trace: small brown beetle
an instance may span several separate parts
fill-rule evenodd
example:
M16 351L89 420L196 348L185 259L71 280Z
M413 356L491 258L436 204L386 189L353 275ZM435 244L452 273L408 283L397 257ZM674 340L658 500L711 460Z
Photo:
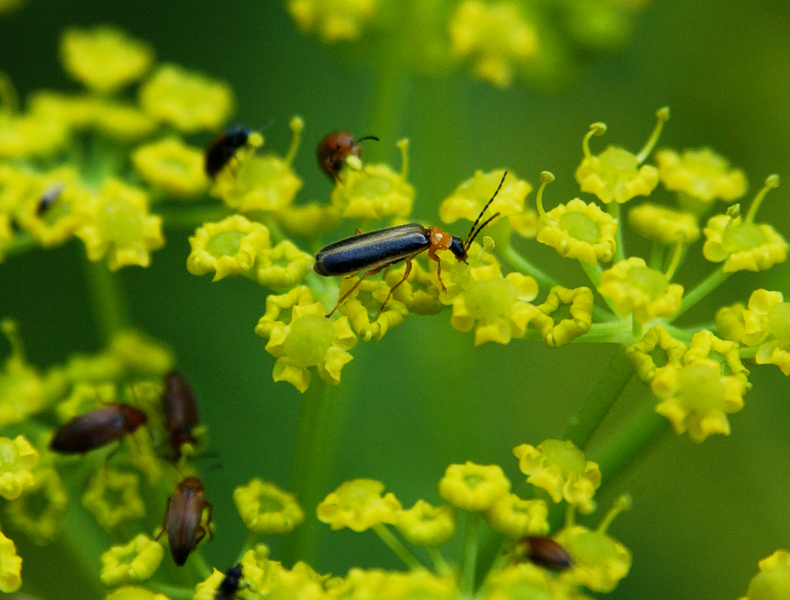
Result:
M346 159L352 154L358 157L361 157L362 148L359 142L366 140L373 140L378 141L378 137L374 136L366 136L354 141L352 134L346 131L334 131L323 138L319 143L317 147L317 156L319 167L330 179L333 183L339 180L339 173L345 163Z
M553 571L562 571L566 570L572 566L573 562L567 550L560 544L552 538L543 536L529 536L519 540L516 544L516 549L514 554L517 558L522 557L537 565Z
M87 413L77 416L57 430L49 445L50 449L56 452L66 454L82 454L101 447L121 439L124 435L133 433L138 427L147 422L147 416L140 410L124 404L116 403L110 403Z
M195 445L196 441L192 434L192 430L197 426L199 422L195 397L189 384L182 374L176 371L171 371L165 374L162 401L167 428L171 435L171 444L175 453L175 460L181 459L181 447L185 442Z
M210 540L212 537L210 528L212 504L204 499L204 488L200 480L195 477L187 477L178 484L173 494L168 500L161 531L156 540L167 530L168 541L170 552L176 565L181 566L185 563L189 555L208 532ZM203 510L208 507L207 529L201 525Z

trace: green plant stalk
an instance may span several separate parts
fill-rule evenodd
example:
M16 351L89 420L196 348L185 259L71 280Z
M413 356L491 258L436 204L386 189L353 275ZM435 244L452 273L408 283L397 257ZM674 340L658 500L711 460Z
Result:
M616 263L625 259L625 253L622 223L620 219L621 215L620 206L617 202L611 201L607 207L607 211L609 215L618 220L618 226L615 238L616 247L613 262Z
M153 583L147 586L151 588L157 593L162 594L173 600L190 600L195 594L194 588L184 588L172 586L164 584Z
M377 77L370 91L368 104L371 108L365 113L372 116L369 121L365 124L366 130L377 136L384 144L370 144L364 152L372 158L378 160L386 160L394 148L394 144L399 133L405 104L407 99L408 73L401 63L397 52L384 52L378 62L379 67L376 72Z
M165 229L180 231L193 231L207 222L215 222L221 220L234 213L225 206L218 204L194 206L188 205L175 205L171 204L166 206L156 206L155 213L163 218L163 225Z
M678 318L728 279L732 273L725 273L722 266L712 273L683 298L680 310L672 318L673 321Z
M90 261L86 257L84 261L89 291L97 329L102 339L106 343L117 333L129 327L130 322L124 296L118 276L111 272L103 261L99 262Z
M378 536L406 566L413 570L424 566L404 544L382 523L377 523L372 526L372 529Z
M549 289L560 284L555 280L543 272L520 254L510 245L503 247L497 247L495 250L497 254L515 270L525 275L533 277L538 283L542 287Z
M480 516L479 512L473 511L467 511L464 536L461 578L461 593L468 597L472 595L474 588L478 551L479 537L479 524Z

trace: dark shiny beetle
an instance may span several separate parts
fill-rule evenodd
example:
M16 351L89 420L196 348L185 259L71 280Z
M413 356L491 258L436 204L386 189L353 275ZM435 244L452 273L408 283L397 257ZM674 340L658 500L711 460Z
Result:
M372 136L365 136L355 141L349 132L343 131L335 131L325 136L319 143L317 147L317 157L319 166L324 173L334 182L339 180L339 173L345 163L348 156L353 154L360 158L362 149L359 142L366 140L373 140L378 141L378 137Z
M437 275L442 288L445 289L441 276L441 262L437 250L450 250L459 262L467 262L467 253L472 243L483 228L500 214L496 213L478 227L478 223L500 190L507 175L506 170L498 187L473 224L465 241L444 231L438 227L424 227L417 223L396 226L357 235L331 244L320 250L315 256L314 271L323 276L346 276L361 274L360 279L338 302L328 316L332 315L342 301L350 295L363 279L392 264L406 260L405 276L392 288L382 307L386 305L396 288L408 278L411 268L411 260L419 254L427 250L429 258L437 263Z
M171 444L174 451L176 460L181 459L181 444L188 443L195 445L195 439L191 432L199 423L195 397L189 384L181 373L175 371L171 371L165 375L162 401L166 423L171 436Z
M67 454L81 454L104 446L122 438L125 434L130 434L147 421L146 415L141 411L125 404L111 403L74 418L57 430L49 445L50 449L56 452Z
M41 218L60 196L64 188L64 184L62 182L58 182L51 185L42 195L36 207L36 216Z
M240 586L240 581L242 578L242 568L240 563L237 563L225 572L225 576L218 586L215 596L215 600L233 600Z
M565 548L557 542L551 538L542 536L529 536L517 542L516 547L515 555L524 558L537 565L553 571L562 571L566 570L572 566L573 562L569 554Z
M204 499L204 488L200 480L194 477L187 477L178 484L173 494L168 500L163 522L162 529L157 539L167 530L168 541L170 552L176 565L181 567L186 561L188 556L205 536L208 530L201 525L203 510L208 507L208 515L207 524L211 522L212 505ZM209 528L208 533L211 539L211 533Z
M213 139L206 147L205 151L204 168L206 174L211 178L215 178L219 173L231 160L237 151L247 143L251 130L241 126L235 126L226 130Z

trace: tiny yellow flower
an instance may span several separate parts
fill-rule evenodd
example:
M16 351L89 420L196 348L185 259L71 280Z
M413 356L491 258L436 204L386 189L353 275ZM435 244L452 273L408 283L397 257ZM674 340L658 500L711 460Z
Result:
M105 98L86 93L80 94L65 94L48 90L39 90L32 93L28 98L29 112L67 125L70 129L83 129L92 125L95 121L95 109Z
M141 587L123 587L114 591L106 596L105 600L169 600L169 598L162 594L158 594Z
M344 168L341 173L342 183L338 183L333 190L330 203L347 218L382 219L386 217L405 217L410 214L415 193L413 185L407 183L408 169L408 139L403 139L396 142L402 157L401 173L395 173L387 164L378 164L366 165L362 168Z
M365 570L355 567L350 569L345 578L337 578L329 581L327 586L330 597L340 599L361 598L373 600L378 597L387 581L388 573L380 569L373 569Z
M543 442L536 447L526 444L513 448L513 453L519 460L519 470L528 476L527 483L545 489L555 503L564 500L573 505L582 513L587 514L595 510L596 505L593 496L601 481L601 473L597 464L586 459L584 453L569 441L551 439Z
M365 29L369 26L376 13L379 2L375 0L288 0L287 9L299 28L305 32L316 31L318 35L325 43L329 44L341 41L352 41L360 38Z
M663 149L656 152L656 159L661 180L667 189L677 191L707 203L716 198L730 202L744 195L747 189L747 180L742 170L730 168L729 162L709 148L703 148L698 150L688 149L683 151L681 156L675 151Z
M641 340L627 347L625 351L641 381L646 384L650 384L655 375L673 366L680 367L687 349L684 343L674 338L660 325L655 325L645 333Z
M98 470L92 478L82 498L82 504L85 509L92 513L101 527L109 531L121 523L138 519L146 514L145 505L139 494L139 477L136 473L116 471L108 468Z
M169 194L179 197L187 197L200 195L206 188L208 184L208 180L204 172L204 157L201 149L185 144L181 139L172 137L141 146L132 153L131 158L133 166L147 182Z
M10 522L34 541L37 545L44 545L53 541L60 530L61 524L66 511L69 499L63 480L54 468L38 469L35 474L35 482L24 490L21 496L7 506L7 515Z
M288 240L284 240L273 248L264 248L258 251L255 264L256 279L260 285L273 289L289 288L302 283L310 271L314 262L313 255L304 252Z
M11 593L16 591L20 588L22 583L21 574L22 558L17 555L15 546L13 541L5 536L0 531L0 591L7 593Z
M744 340L746 324L745 319L746 307L740 302L733 305L720 308L717 312L715 317L716 327L719 334L722 338L742 343L747 346L757 345L764 339L768 332L764 332L762 324L757 324L752 333L757 333L759 341L755 344L746 343Z
M0 496L8 500L16 500L25 488L34 484L35 478L31 471L39 464L39 453L35 450L24 436L20 435L13 440L0 436Z
M457 514L454 507L447 505L436 507L422 500L418 500L413 507L407 510L403 510L399 513L395 526L409 543L415 546L427 546L434 547L444 544L452 538L456 529Z
M484 600L542 599L549 600L588 600L587 596L581 595L561 578L553 577L548 571L530 563L523 563L510 566L492 574L488 582L486 594Z
M688 432L691 440L701 444L709 435L717 433L729 435L730 425L726 415L740 410L743 406L743 395L747 388L747 383L742 375L723 375L721 363L711 358L702 358L682 367L672 367L655 376L651 382L651 390L661 401L656 407L656 412L668 418L677 434Z
M145 581L151 577L159 566L164 555L164 551L160 543L150 539L146 534L139 534L126 545L117 545L112 547L100 557L102 565L100 576L100 580L105 587L116 587Z
M589 288L582 287L571 290L560 286L554 286L550 291L544 303L536 307L538 311L533 317L531 322L539 331L546 346L550 348L557 348L569 343L590 330L592 319L592 311L594 300L592 292Z
M413 260L411 272L407 280L403 280L405 273L406 265L389 269L384 276L384 279L391 288L399 283L393 294L392 298L406 306L410 313L425 315L438 313L444 306L440 300L440 290L435 277L421 266L420 262Z
M353 358L347 351L357 343L357 337L351 329L347 317L331 321L325 318L325 309L320 302L314 302L307 286L300 286L283 295L269 295L266 301L266 312L255 328L256 334L269 340L265 349L278 359L274 366L273 377L275 381L287 381L303 393L308 388L311 378L310 367L316 367L319 375L325 382L335 385L339 384L342 367ZM287 323L280 318L289 319Z
M747 595L739 600L783 600L790 596L790 552L783 550L777 550L772 555L758 562L760 572L751 579L747 591Z
M745 325L743 339L744 343L751 346L759 345L755 358L756 364L776 364L785 375L790 375L790 303L783 302L783 295L779 292L769 292L763 289L754 291L749 300L749 309L744 312Z
M272 215L288 234L299 237L308 238L316 238L327 232L335 229L339 226L341 217L339 212L334 206L315 203L309 203L297 206L288 205Z
M157 70L142 86L139 93L141 107L148 114L154 118L174 126L182 132L189 133L206 130L211 131L219 129L227 120L235 108L235 101L232 90L226 83L211 79L199 73L187 70L175 64L163 64Z
M464 464L453 464L448 467L439 483L439 494L441 498L458 508L470 511L485 511L489 509L499 500L508 494L512 485L498 465L479 465L468 461Z
M596 266L598 261L609 262L613 257L616 247L615 237L618 226L618 220L604 212L594 203L588 204L575 197L566 205L561 204L546 213L542 213L542 204L538 204L541 215L538 222L537 241L555 248L560 255L566 258L576 259Z
M195 231L195 235L189 238L191 252L187 260L187 271L198 276L214 271L215 275L212 281L218 281L230 275L246 274L254 267L258 253L271 247L269 230L262 224L249 220L240 215L232 215L217 223L206 223Z
M720 339L707 330L702 330L694 334L690 345L683 358L683 364L688 365L698 360L712 358L721 364L722 375L733 375L746 382L749 372L740 362L739 344L732 341ZM751 389L751 385L747 383L746 391Z
M390 330L400 325L408 314L408 310L404 304L392 298L387 299L391 291L390 285L384 281L375 281L368 278L363 280L344 278L340 284L338 293L341 298L350 291L352 287L356 286L339 307L339 311L348 318L350 326L363 341L368 342L372 340L379 341ZM382 305L386 300L386 306Z
M259 594L264 594L270 590L282 568L281 562L269 560L269 548L264 544L257 544L254 548L247 551L243 556L240 562L242 569L244 579L250 589ZM212 594L204 600L215 600L216 585L212 590ZM197 597L193 600L199 600Z
M111 138L127 143L136 142L152 134L157 126L157 121L135 106L128 103L105 99L97 99L93 102L92 111L92 117L90 125L100 132Z
M3 121L0 127L0 158L47 158L65 149L70 141L70 132L67 122L53 118L51 116L32 113L13 117Z
M148 199L143 191L126 185L118 180L108 178L102 186L98 196L85 209L88 213L88 221L75 233L84 242L89 259L93 261L101 260L106 254L108 261L108 266L112 272L128 265L136 265L147 267L150 263L150 251L164 246L164 239L161 232L161 218L148 214Z
M210 576L196 585L195 592L191 600L215 600L218 589L225 577L224 573L214 568ZM246 569L242 572L246 579L247 574Z
M647 266L644 260L638 257L630 257L617 263L609 269L603 272L598 290L604 296L610 299L620 315L633 314L633 318L640 324L657 317L674 315L680 309L683 292L682 285L669 282L664 274Z
M453 578L437 576L424 569L418 569L406 573L396 572L387 572L381 582L381 586L376 594L371 597L383 600L456 600L460 597Z
M131 37L121 30L111 26L97 26L91 29L68 28L63 32L60 43L60 53L63 66L68 74L91 89L101 93L111 93L141 78L152 64L154 57L153 49L146 43Z
M621 579L628 575L632 561L631 552L619 542L609 536L604 532L593 530L577 525L573 525L563 530L558 534L557 539L568 551L574 561L571 572L565 575L568 580L576 581L594 591L607 593L613 591Z
M251 144L248 140L248 146L237 151L231 168L225 168L217 174L211 195L222 198L227 205L242 212L261 211L280 211L288 207L303 183L293 170L291 164L299 147L304 123L300 117L293 117L289 124L293 134L290 147L283 158L273 153L261 154L256 153L256 144L263 138L253 139Z
M614 201L621 204L638 195L649 195L657 186L659 179L658 169L650 165L640 165L648 156L655 145L664 123L669 119L669 109L663 108L657 112L657 124L644 147L635 155L622 148L610 146L600 155L592 155L589 148L589 139L594 135L602 135L607 127L601 123L593 124L583 142L584 158L574 174L582 191L595 194L602 202L608 204Z
M273 484L253 478L248 485L238 487L234 490L233 497L237 510L248 529L257 533L268 534L282 534L289 533L304 520L304 513L296 501L294 496L281 490Z
M674 210L648 203L645 203L630 210L628 214L628 220L631 227L637 234L648 239L659 242L665 245L673 245L679 243L690 245L699 238L700 232L696 218L693 214Z
M135 331L124 331L113 336L108 347L108 354L120 363L124 374L117 378L125 377L130 379L135 376L161 378L167 372L173 368L175 363L172 352L160 342L149 338Z
M347 527L357 532L362 532L379 523L393 524L397 522L399 513L402 507L400 503L392 493L388 493L382 497L384 484L378 481L369 479L355 479L343 483L333 492L328 495L317 507L316 512L319 520L330 525L333 531Z
M533 535L544 535L549 532L548 513L548 507L544 500L525 500L512 493L501 498L490 508L484 512L483 516L491 528L514 540Z
M537 54L538 44L536 26L525 18L518 3L502 1L490 4L477 0L465 0L456 6L449 25L452 53L460 58L471 57L474 62L474 74L500 88L508 87L512 81L513 75Z

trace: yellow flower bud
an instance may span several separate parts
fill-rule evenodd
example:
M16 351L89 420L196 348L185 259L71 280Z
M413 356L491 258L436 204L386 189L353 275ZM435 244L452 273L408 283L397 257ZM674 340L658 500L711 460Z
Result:
M501 498L483 514L484 518L493 529L514 540L529 536L547 534L549 530L548 515L548 508L544 500L525 500L512 493Z
M464 464L453 464L448 467L439 483L439 494L442 499L459 508L469 511L485 511L492 507L498 500L507 495L510 490L511 484L498 465L479 465L468 461Z
M187 268L193 275L201 275L215 271L214 282L231 275L243 274L253 269L258 253L270 248L270 237L268 229L260 223L250 221L240 215L232 215L217 223L206 223L195 231L195 235L189 238L192 250L187 260Z
M384 484L378 481L369 479L354 479L341 484L336 490L328 495L318 506L316 512L319 520L330 525L333 531L347 527L357 532L364 531L374 525L382 523L393 524L397 522L398 515L401 510L401 504L391 492L381 496L384 489Z
M16 591L21 587L22 581L21 574L22 558L17 555L15 546L13 541L6 537L0 531L0 591L7 593L11 593Z
M415 546L429 546L434 547L444 544L452 538L456 529L457 514L454 507L445 505L437 508L422 500L418 500L413 507L407 510L402 510L399 514L395 526L409 543Z
M204 172L204 158L202 150L188 145L178 138L166 138L157 142L151 143L138 147L131 155L132 163L141 176L153 186L161 189L168 194L187 197L200 195L207 188L208 180Z
M540 332L545 345L550 348L558 348L572 341L590 330L592 319L592 309L594 301L592 291L588 288L582 287L571 290L556 285L550 290L545 302L537 307L537 311L531 321ZM561 314L570 313L570 318L563 318L556 324L553 315L556 313Z
M164 551L160 543L150 539L146 534L139 534L127 544L114 546L101 555L102 566L100 576L100 580L105 587L116 587L132 583L138 583L149 579L159 566L164 555Z
M255 478L246 486L237 487L234 491L233 498L240 516L249 530L264 534L282 534L289 533L304 520L304 514L293 495L284 492L273 484Z
M30 444L24 436L20 435L13 440L0 436L0 496L8 500L16 500L25 488L32 485L35 480L32 470L36 467L39 461L39 454Z
M127 521L135 520L145 515L146 511L145 506L139 494L139 476L135 473L124 473L106 468L97 472L92 478L82 498L82 504L85 509L92 513L101 527L106 530L111 530L121 523Z

